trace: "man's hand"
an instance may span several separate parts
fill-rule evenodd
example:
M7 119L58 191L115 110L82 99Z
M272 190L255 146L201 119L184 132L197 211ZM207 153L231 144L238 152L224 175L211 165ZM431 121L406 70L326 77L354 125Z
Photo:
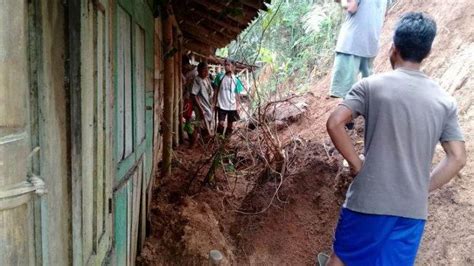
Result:
M345 125L352 120L352 111L348 108L344 106L338 106L334 112L330 116L327 122L327 130L336 148L342 155L347 161L350 167L353 174L357 175L362 167L363 161L358 155L353 145L350 137L345 129Z
M350 167L351 171L351 175L354 177L358 175L363 165L363 160L359 158L359 160L357 160L355 165L353 165Z
M446 157L437 165L431 174L430 189L429 187L430 192L441 187L445 184L449 182L453 177L457 175L460 170L465 166L466 162L466 157L465 143L461 141L450 141L442 143L442 147L446 153Z

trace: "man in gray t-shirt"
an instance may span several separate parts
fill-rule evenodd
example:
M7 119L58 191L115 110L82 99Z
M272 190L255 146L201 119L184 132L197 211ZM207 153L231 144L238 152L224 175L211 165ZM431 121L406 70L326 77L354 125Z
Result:
M408 13L401 18L396 27L389 59L395 71L369 77L356 84L343 102L330 116L327 123L328 132L336 148L349 163L355 177L347 193L335 234L334 251L327 265L413 265L421 238L428 211L428 194L451 180L466 163L466 153L462 134L458 121L456 103L441 87L420 70L421 61L428 56L436 33L436 24L433 19L422 13ZM365 162L360 159L344 127L346 123L359 116L363 116L365 120ZM435 147L440 141L446 153L446 157L430 172Z
M336 50L336 54L333 68L330 95L334 97L344 98L358 78L360 72L363 77L367 77L373 73L373 60L377 54L379 49L379 38L383 23L387 7L387 0L347 0L340 2L347 11L346 19L342 25L337 41Z

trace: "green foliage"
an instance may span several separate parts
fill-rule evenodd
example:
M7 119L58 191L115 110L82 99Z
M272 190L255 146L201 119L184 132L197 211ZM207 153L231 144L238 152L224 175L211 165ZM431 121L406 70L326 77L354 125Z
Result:
M259 85L259 90L266 94L270 94L290 88L294 92L304 90L309 87L311 80L325 74L333 57L335 42L342 18L341 8L332 0L273 0L267 12L262 12L254 22L234 41L227 47L218 51L218 54L224 54L240 61L261 66L260 69L271 68L271 77Z

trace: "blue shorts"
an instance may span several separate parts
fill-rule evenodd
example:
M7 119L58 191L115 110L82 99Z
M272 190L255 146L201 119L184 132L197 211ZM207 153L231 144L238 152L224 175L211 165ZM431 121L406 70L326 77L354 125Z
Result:
M406 266L414 264L417 252L422 236L425 224L425 220L414 219L385 215L376 215L360 213L343 208L340 217L336 230L333 248L336 255L348 266L359 265L363 266L380 265L401 265Z

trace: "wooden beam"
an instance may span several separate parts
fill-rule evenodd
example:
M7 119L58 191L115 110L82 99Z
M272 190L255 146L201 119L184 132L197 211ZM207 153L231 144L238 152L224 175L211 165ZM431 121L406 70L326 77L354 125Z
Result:
M233 40L237 37L239 33L230 33L223 28L219 29L214 29L211 34L214 35L222 35L222 37L229 40ZM204 28L211 27L212 23L210 23L206 20L205 20L200 24L199 25Z
M186 31L183 35L185 39L192 40L196 40L208 45L212 47L223 47L227 45L230 40L221 40L217 38L212 38L214 37L208 35L204 37L198 33L196 32L190 31Z
M213 47L195 40L186 40L185 38L184 47L185 49L201 54L206 55L210 55L215 53L214 47Z
M234 39L237 36L217 31L214 29L210 27L206 27L198 24L194 24L191 22L184 21L181 25L183 32L187 32L191 31L197 33L203 37L209 39L209 38L216 39L224 40L225 41Z
M218 19L218 16L211 16L208 12L204 12L199 9L195 8L192 12L194 14L198 17L202 18L221 27L231 31L237 34L241 32L242 30L240 27L233 25L233 22L226 19L224 20ZM186 21L186 18L182 19Z
M238 22L241 26L246 26L251 20L254 16L257 10L246 8L242 4L242 16L235 16L223 11L239 8L238 6L234 5L230 5L230 1L223 5L207 0L191 0L191 2L195 3L207 9L215 11L219 14L222 14L234 21Z
M163 164L162 175L165 177L171 175L172 151L173 110L174 88L174 61L173 56L166 56L164 59L164 95L163 100L164 104L163 125ZM169 51L173 49L173 24L171 14L163 20L163 34L165 50L165 54Z

